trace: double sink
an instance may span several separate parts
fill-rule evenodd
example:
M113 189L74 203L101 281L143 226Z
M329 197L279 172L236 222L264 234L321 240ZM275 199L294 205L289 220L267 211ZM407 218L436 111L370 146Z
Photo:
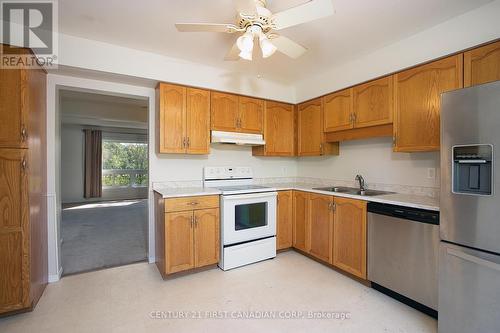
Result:
M313 188L314 190L318 190L336 193L340 193L356 195L365 196L375 196L387 194L393 194L394 192L383 191L375 190L371 190L367 189L361 190L359 188L336 186L332 186L334 187L327 187Z

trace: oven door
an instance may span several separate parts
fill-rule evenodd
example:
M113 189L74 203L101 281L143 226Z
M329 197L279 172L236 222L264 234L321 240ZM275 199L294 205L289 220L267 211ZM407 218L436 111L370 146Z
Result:
M258 193L235 195L228 195L222 196L222 203L221 207L222 219L222 240L224 245L229 245L277 235L276 234L276 212L277 192L265 192L263 193Z

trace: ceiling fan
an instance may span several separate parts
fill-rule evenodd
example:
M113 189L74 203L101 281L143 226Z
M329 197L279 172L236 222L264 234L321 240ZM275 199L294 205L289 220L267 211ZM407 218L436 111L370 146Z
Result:
M225 57L225 60L238 60L241 58L247 60L252 60L254 41L257 37L263 58L269 57L278 51L290 57L295 59L304 54L308 49L286 37L280 35L275 32L286 28L304 23L328 16L334 13L331 0L313 0L309 1L304 4L273 14L266 7L266 0L232 0L238 12L236 24L188 23L180 23L174 24L179 32L210 32L235 33L242 33L237 39Z

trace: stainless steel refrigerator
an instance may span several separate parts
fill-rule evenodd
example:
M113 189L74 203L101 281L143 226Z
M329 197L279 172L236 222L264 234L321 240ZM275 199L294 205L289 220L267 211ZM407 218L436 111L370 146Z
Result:
M440 218L439 298L439 333L500 332L500 175L498 171L500 167L500 81L445 93L442 97L441 124L441 175Z

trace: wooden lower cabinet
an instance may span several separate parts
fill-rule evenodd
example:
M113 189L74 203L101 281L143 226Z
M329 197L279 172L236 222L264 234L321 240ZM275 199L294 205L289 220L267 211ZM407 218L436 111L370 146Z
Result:
M333 217L334 219L333 210L333 196L329 195L314 194L310 194L309 205L310 244L309 253L319 259L332 264Z
M293 191L278 191L277 214L277 235L276 239L277 243L277 250L280 250L292 247L293 243Z
M219 260L220 244L219 236L220 232L219 208L213 208L211 209L206 209L194 211L194 261L195 267L200 267L210 265L217 264Z
M163 277L176 273L215 264L219 262L220 242L219 196L206 196L163 199L159 193L155 193L156 239L156 264ZM192 209L193 205L201 209Z
M293 194L293 247L302 251L307 252L309 251L309 217L308 219L309 211L309 193L305 192L298 191L294 191Z
M187 211L183 212L165 213L165 240L166 262L165 273L169 274L194 268L194 246L193 215L193 211Z
M367 203L364 201L345 198L335 197L335 209L333 235L333 265L354 275L362 279L366 279L367 253L367 228L366 220L367 216Z

